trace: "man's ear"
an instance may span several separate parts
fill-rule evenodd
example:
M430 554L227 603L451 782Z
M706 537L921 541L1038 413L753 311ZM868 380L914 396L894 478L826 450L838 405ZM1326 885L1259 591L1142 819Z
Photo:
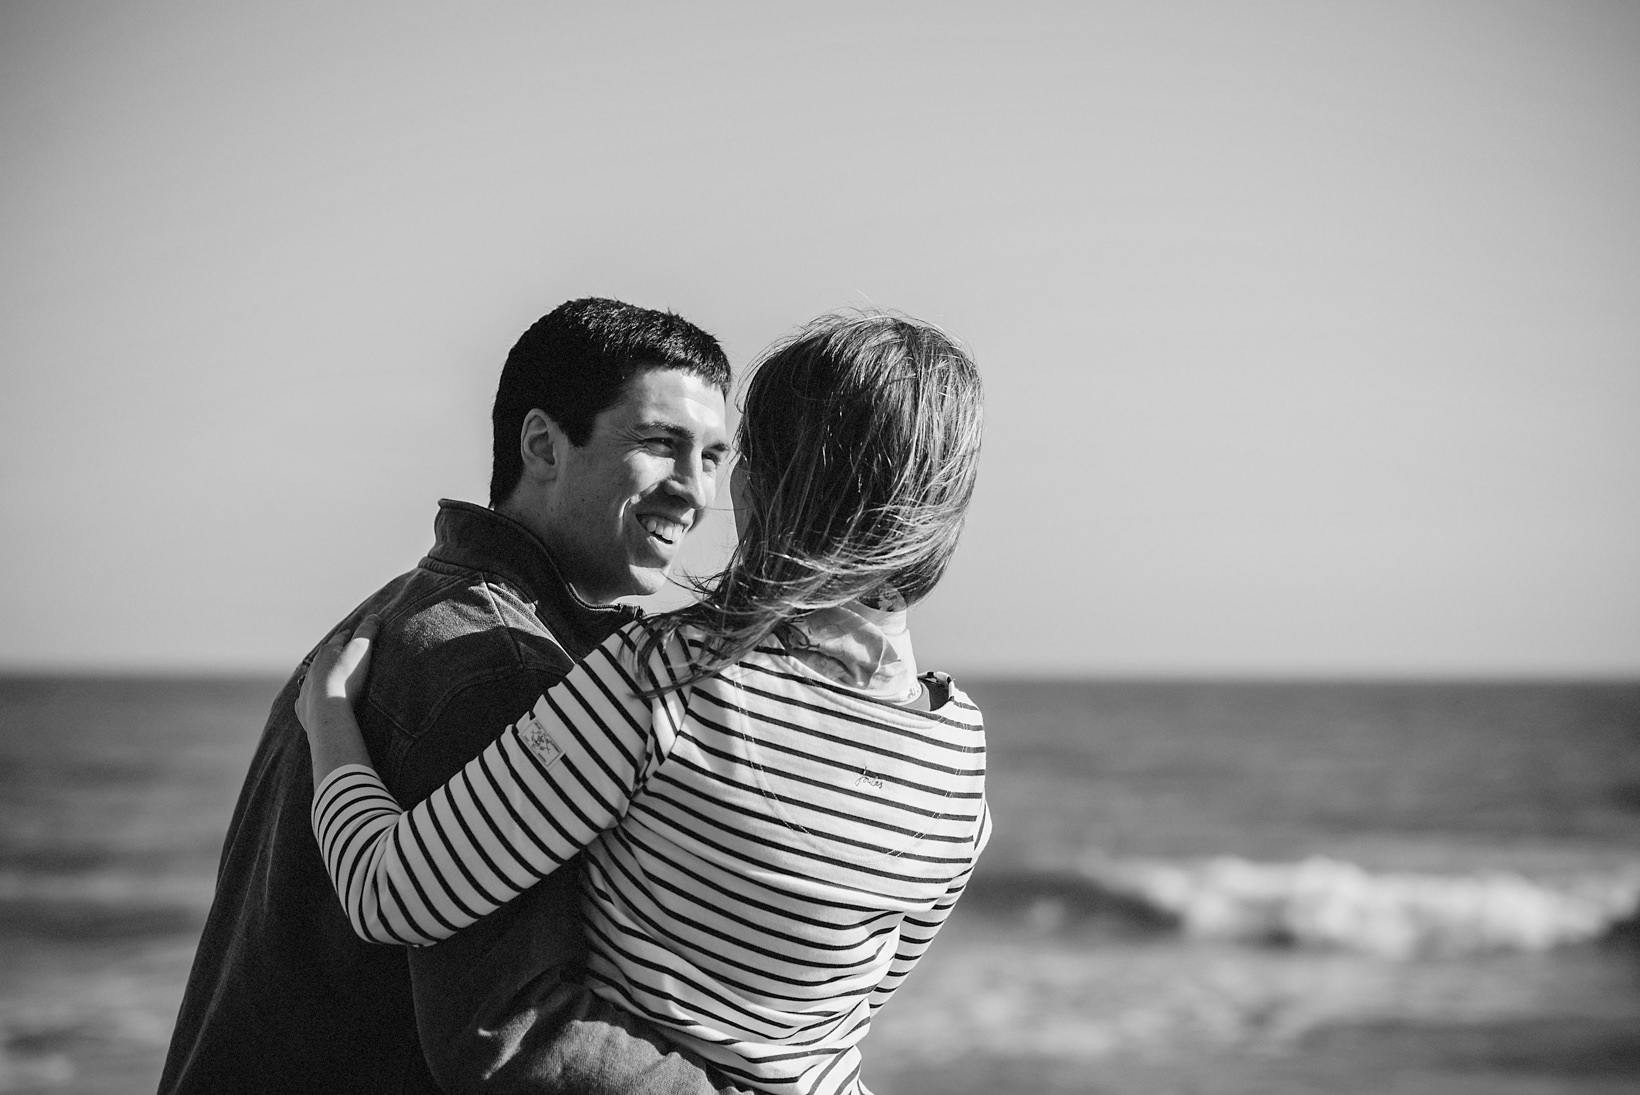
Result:
M562 464L562 453L568 442L563 432L543 410L538 408L530 410L523 421L520 436L520 448L523 476L539 483L555 481Z

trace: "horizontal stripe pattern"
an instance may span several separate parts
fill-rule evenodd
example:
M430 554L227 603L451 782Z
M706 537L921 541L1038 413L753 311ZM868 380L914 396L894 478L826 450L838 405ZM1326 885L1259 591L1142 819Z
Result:
M657 1024L740 1083L763 1091L829 1095L861 1091L858 1048L871 1019L925 952L964 887L990 831L984 796L985 745L979 712L955 686L939 712L919 712L878 701L827 680L777 649L762 649L721 675L652 701L637 696L636 686L675 681L693 656L698 637L676 637L637 668L633 651L645 635L640 622L614 635L450 782L408 812L401 810L369 768L352 764L332 773L315 795L313 821L327 867L356 932L374 941L423 945L443 939L504 903L586 847L581 885L594 991Z

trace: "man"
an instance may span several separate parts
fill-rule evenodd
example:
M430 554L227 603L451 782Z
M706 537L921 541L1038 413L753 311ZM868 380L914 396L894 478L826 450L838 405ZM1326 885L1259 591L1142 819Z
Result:
M639 610L610 602L659 590L683 539L710 507L727 445L724 413L730 370L716 339L678 317L604 299L565 303L530 327L508 356L496 395L490 508L442 501L432 549L418 566L369 597L338 626L352 628L367 613L382 619L370 678L358 715L373 759L392 792L408 805L428 795L524 713L572 664ZM161 1093L227 1092L394 1093L434 1090L418 1037L411 976L420 995L422 1035L446 1054L495 1054L494 1071L530 1078L517 1059L533 1045L523 1016L505 1038L471 1036L468 1011L483 997L485 963L530 963L540 970L578 963L583 952L573 871L563 871L445 945L417 950L368 944L355 937L332 891L308 823L312 786L307 746L294 709L300 668L275 701L234 813L222 855L216 894L185 992L160 1086ZM713 1091L701 1070L643 1032L607 1024L591 1026L584 1045L628 1067L609 1091Z

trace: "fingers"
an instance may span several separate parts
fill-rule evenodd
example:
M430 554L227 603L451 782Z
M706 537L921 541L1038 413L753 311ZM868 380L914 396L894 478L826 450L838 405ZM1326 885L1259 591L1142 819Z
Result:
M371 614L364 617L352 631L344 627L334 632L318 647L301 679L296 705L298 719L310 734L322 723L325 709L339 702L354 704L363 692L372 643L379 629L379 617Z
M365 656L378 630L379 620L375 615L367 615L359 624L350 637L345 638L344 645L345 652L351 660L355 661Z
M345 629L329 636L316 652L309 667L308 675L310 678L321 677L341 658L349 638L349 634Z
M373 640L379 628L379 617L373 613L365 616L351 632L345 627L340 628L329 636L322 646L320 651L336 656L353 642L368 644Z
M363 618L355 629L340 628L329 636L316 651L308 667L302 686L302 695L317 698L321 696L354 698L362 687L365 666L369 660L371 646L379 628L379 618L372 614Z

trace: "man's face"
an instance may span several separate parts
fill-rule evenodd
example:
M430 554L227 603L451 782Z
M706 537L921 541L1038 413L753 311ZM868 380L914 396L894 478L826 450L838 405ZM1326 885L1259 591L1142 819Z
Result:
M585 446L563 445L557 483L545 513L548 545L573 588L590 603L606 603L620 597L658 592L686 534L702 519L715 498L717 473L728 451L723 394L693 374L672 369L652 369L633 376L620 400L599 415Z

